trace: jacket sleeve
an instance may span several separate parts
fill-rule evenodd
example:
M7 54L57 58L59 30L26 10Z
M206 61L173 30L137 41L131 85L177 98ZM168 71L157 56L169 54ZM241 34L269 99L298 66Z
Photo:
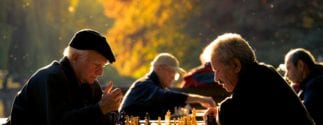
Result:
M188 95L184 93L158 87L154 85L144 83L146 84L140 84L144 86L145 87L137 87L141 89L137 91L138 93L141 92L147 97L144 102L151 103L148 105L159 105L167 107L184 106L185 104L186 98L187 100Z

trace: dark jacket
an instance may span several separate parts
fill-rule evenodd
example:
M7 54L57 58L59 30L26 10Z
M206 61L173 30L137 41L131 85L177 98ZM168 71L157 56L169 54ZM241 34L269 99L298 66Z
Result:
M299 99L296 94L274 69L265 65L255 63L248 66L241 73L237 85L233 91L232 95L228 98L223 101L220 107L219 114L219 120L222 125L266 125L309 125L313 124L313 122L304 106Z
M120 107L120 112L123 112L128 115L138 116L142 119L144 118L146 113L149 113L150 118L153 119L157 119L159 115L162 119L163 119L165 115L168 110L173 111L175 106L185 106L185 102L187 98L187 94L182 93L170 90L162 87L156 73L155 72L151 72L150 74L145 77L140 79L133 83L127 92Z
M321 65L317 65L312 70L309 76L301 83L300 82L300 87L302 91L300 91L301 93L299 94L301 99L302 99L304 104L308 110L310 114L313 118L317 125L323 125L323 66Z
M71 124L80 125L101 125L114 124L112 123L107 123L112 121L113 114L103 115L99 107L98 102L102 95L102 91L98 83L92 84L80 84L77 80L68 59L65 57L59 62L55 61L49 65L39 70L30 78L22 89L15 98L10 119L12 125L73 125Z

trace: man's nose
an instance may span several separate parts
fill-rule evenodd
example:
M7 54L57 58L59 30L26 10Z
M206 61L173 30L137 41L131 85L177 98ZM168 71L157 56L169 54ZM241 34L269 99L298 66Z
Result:
M96 73L97 75L102 76L103 74L103 68L98 68L96 71Z
M214 81L219 83L217 79L216 72L214 72Z

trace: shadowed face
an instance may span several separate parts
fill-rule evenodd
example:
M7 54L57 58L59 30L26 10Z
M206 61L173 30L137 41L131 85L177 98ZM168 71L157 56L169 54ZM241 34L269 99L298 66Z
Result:
M165 65L160 65L159 68L159 78L161 82L162 86L167 88L171 86L172 83L175 79L176 74L177 74L176 70L175 70L172 68Z
M292 59L289 58L285 59L285 64L286 68L285 77L289 79L288 80L292 81L294 83L298 83L302 82L302 78L301 71L297 66L298 65L294 65L291 60Z
M94 51L89 51L85 53L84 52L81 56L80 54L75 58L76 60L74 66L74 70L76 74L77 77L81 83L86 83L93 84L97 79L97 78L103 74L103 70L106 65L107 61L107 60L105 57L98 53Z
M234 89L238 81L238 71L237 73L234 66L234 62L225 63L221 62L221 61L215 57L218 57L216 53L214 54L215 58L211 60L212 69L214 73L214 80L220 85L228 92L232 92Z

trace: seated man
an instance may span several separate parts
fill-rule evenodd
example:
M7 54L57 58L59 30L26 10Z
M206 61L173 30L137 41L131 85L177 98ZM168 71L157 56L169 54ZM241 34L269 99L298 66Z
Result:
M322 125L323 123L323 65L322 65L315 61L315 59L313 55L307 50L300 48L296 49L293 49L288 52L285 57L286 72L285 76L296 85L299 86L298 90L294 90L299 93L298 94L300 98L301 99L316 123L316 125Z
M232 95L220 103L219 108L210 108L205 114L214 116L221 125L257 125L261 124L270 125L312 125L314 123L308 112L295 93L287 83L272 66L261 63L257 61L254 51L246 40L242 38L239 34L227 33L216 38L210 45L212 49L210 56L211 58L211 64L215 77L214 79L227 91Z
M142 120L145 116L147 112L151 119L157 119L159 115L160 117L164 117L168 110L172 111L176 107L184 106L188 103L199 103L205 107L215 106L215 102L211 97L207 97L193 94L182 93L168 89L171 85L175 77L178 72L184 72L184 70L179 67L179 63L177 59L173 55L166 53L161 53L152 61L151 66L151 72L144 77L140 79L133 83L127 92L122 102L120 107L119 112L123 112L128 115L139 116Z
M111 91L113 84L109 84L107 91L103 92L97 80L97 78L103 74L104 66L115 61L115 58L111 49L105 37L93 30L85 29L76 33L71 40L69 44L65 49L63 58L59 61L54 61L50 64L40 69L34 74L31 77L21 91L19 91L14 101L10 119L11 125L101 125L116 124L116 112L123 96L120 89L115 89Z

